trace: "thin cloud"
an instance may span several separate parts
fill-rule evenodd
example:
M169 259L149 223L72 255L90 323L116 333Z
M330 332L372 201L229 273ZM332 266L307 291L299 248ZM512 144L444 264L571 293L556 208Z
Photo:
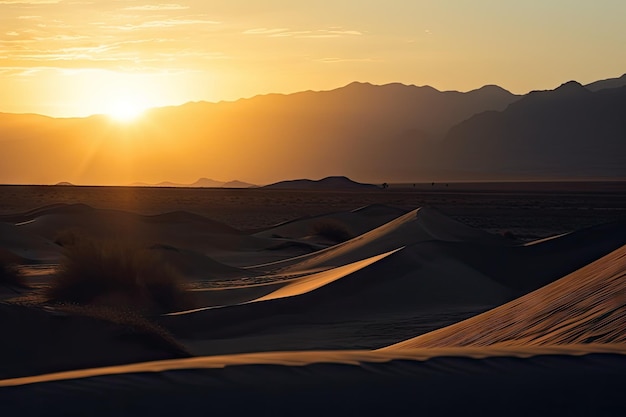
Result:
M166 20L161 20L149 21L138 24L131 24L112 26L103 26L106 28L124 30L129 31L141 29L158 28L167 28L179 26L192 25L217 25L222 23L218 21L197 19L168 19Z
M25 0L0 0L0 6L1 4L10 5L29 5L52 4L57 4L62 2L64 0L29 0L31 1Z
M146 5L126 7L121 10L145 11L154 11L175 10L180 10L189 9L189 6L182 5L178 4L150 4Z
M328 34L345 35L362 35L363 33L359 31L351 30L327 30L326 32L330 33Z
M263 28L256 28L254 29L250 29L243 32L241 33L248 35L268 35L280 33L285 32L289 29L285 28L277 28L273 29Z
M270 37L283 37L306 38L334 38L346 36L359 36L364 34L362 32L354 30L346 30L338 28L311 30L301 30L295 31L284 28L256 28L247 30L241 33L248 35L262 35Z
M331 63L356 62L374 62L375 60L371 58L344 58L330 57L326 58L312 59L316 62L327 63Z

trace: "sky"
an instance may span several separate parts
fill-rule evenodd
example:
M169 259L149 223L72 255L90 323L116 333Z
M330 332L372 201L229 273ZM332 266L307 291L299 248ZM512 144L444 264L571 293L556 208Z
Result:
M163 0L159 2L144 0L0 0L0 112L43 114L58 117L71 117L102 113L129 112L146 107L176 105L191 101L235 100L260 94L334 89L355 81L383 84L393 82L432 86L441 90L469 91L487 84L497 84L515 93L554 88L569 79L585 83L619 76L626 72L626 1L620 0L405 0L262 0Z

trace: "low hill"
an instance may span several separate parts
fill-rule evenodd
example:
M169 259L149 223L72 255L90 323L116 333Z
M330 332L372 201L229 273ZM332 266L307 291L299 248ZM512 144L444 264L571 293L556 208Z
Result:
M277 189L309 189L332 190L338 190L355 189L360 190L369 189L369 190L379 188L375 185L356 182L344 176L331 176L318 180L302 179L282 181L265 186L264 188Z

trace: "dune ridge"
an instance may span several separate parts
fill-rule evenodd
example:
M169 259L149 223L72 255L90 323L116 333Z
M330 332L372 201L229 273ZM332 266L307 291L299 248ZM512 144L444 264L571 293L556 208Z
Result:
M391 346L386 349L407 349L437 347L506 345L519 345L523 346L589 343L626 343L626 245L613 252L557 281L495 309L446 328Z
M387 223L348 241L314 253L266 265L262 265L258 267L269 267L283 271L304 271L324 267L340 266L363 258L377 255L403 246L421 241L435 240L450 241L471 241L476 243L509 244L505 239L471 227L456 221L429 208L418 208Z
M498 357L515 358L529 358L537 356L582 356L596 354L606 354L626 356L626 343L607 344L578 344L535 346L498 346L476 347L421 348L399 349L393 348L374 350L312 351L286 352L265 352L210 356L164 360L51 373L25 377L0 379L0 387L15 386L100 376L149 372L154 373L175 370L224 369L222 368L252 365L274 365L286 367L300 367L318 363L363 366L370 363L385 363L398 360L424 362L438 358L461 358L482 359Z

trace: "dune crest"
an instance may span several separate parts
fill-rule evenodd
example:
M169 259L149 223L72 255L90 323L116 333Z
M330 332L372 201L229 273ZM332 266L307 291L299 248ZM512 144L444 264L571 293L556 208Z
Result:
M496 345L523 346L601 343L613 344L626 342L626 245L555 282L511 302L457 324L397 344L385 349L404 349Z

